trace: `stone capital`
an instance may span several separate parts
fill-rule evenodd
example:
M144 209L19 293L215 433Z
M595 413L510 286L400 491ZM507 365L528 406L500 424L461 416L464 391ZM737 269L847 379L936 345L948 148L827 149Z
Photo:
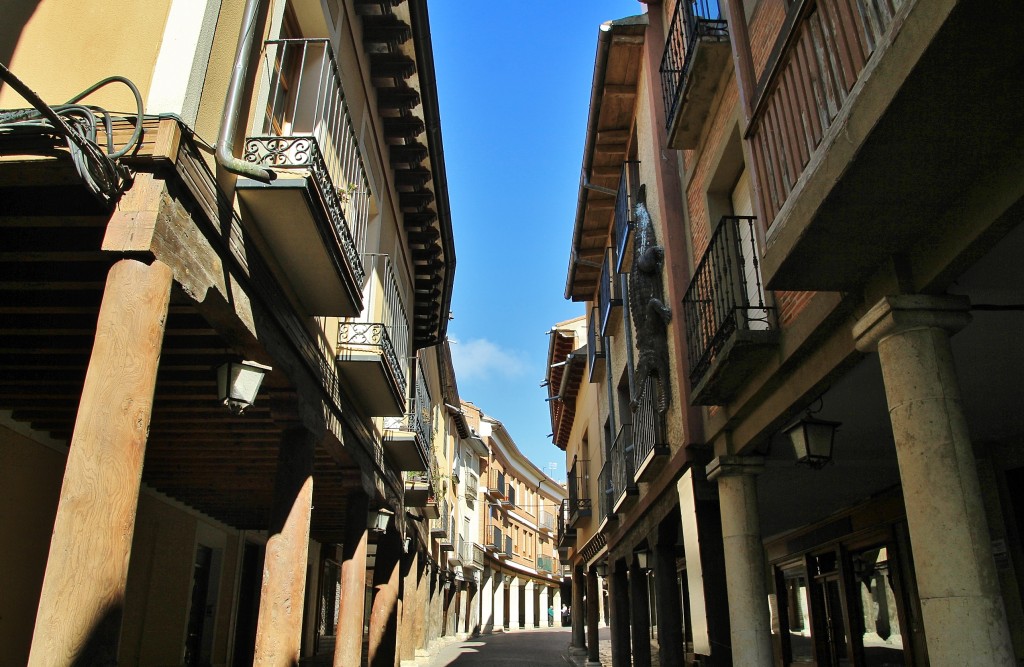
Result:
M943 329L950 334L957 332L971 321L969 297L957 295L934 296L914 294L889 296L883 298L871 308L853 327L853 335L857 349L864 353L876 350L879 342L890 336L911 330L933 328Z
M713 459L706 469L707 478L710 482L720 476L755 475L764 471L764 457L758 456L720 456Z

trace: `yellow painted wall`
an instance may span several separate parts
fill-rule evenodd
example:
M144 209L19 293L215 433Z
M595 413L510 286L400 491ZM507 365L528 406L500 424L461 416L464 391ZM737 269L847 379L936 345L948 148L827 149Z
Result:
M28 439L0 426L0 533L3 537L0 549L0 667L22 667L27 661L35 618L65 464L65 455Z
M145 100L149 89L171 0L113 0L91 1L63 0L4 0L0 9L0 60L50 105L62 103L99 80L115 74L128 77L138 86ZM117 85L86 100L112 110L131 110L135 108L134 99L126 87ZM5 86L0 92L0 108L20 108L28 105L18 95Z

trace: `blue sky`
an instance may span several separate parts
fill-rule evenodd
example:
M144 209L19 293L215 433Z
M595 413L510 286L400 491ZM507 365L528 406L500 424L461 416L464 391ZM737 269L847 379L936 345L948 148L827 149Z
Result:
M503 422L521 450L542 469L557 461L556 479L565 479L565 456L551 443L546 391L539 386L545 375L548 331L554 323L582 314L583 306L563 299L577 195L598 32L602 22L643 12L644 5L636 0L516 0L509 2L467 3L444 0L429 5L444 147L457 257L456 279L449 330L460 395Z

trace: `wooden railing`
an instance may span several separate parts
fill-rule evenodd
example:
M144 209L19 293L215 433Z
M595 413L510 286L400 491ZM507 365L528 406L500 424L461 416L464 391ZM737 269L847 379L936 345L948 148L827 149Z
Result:
M884 39L895 14L906 0L804 0L793 4L771 60L758 85L755 106L748 136L752 144L765 216L764 227L769 228L792 192L823 138L839 114L879 43Z

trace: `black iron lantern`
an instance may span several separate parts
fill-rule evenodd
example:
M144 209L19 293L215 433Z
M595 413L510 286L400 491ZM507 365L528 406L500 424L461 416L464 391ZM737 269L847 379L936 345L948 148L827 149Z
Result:
M241 415L254 401L266 373L271 370L271 366L267 366L251 361L230 361L217 368L218 398L234 415Z
M789 438L792 443L797 463L808 466L813 469L819 469L831 462L833 455L834 439L836 431L842 423L818 419L808 413L801 419L784 430L784 434Z

